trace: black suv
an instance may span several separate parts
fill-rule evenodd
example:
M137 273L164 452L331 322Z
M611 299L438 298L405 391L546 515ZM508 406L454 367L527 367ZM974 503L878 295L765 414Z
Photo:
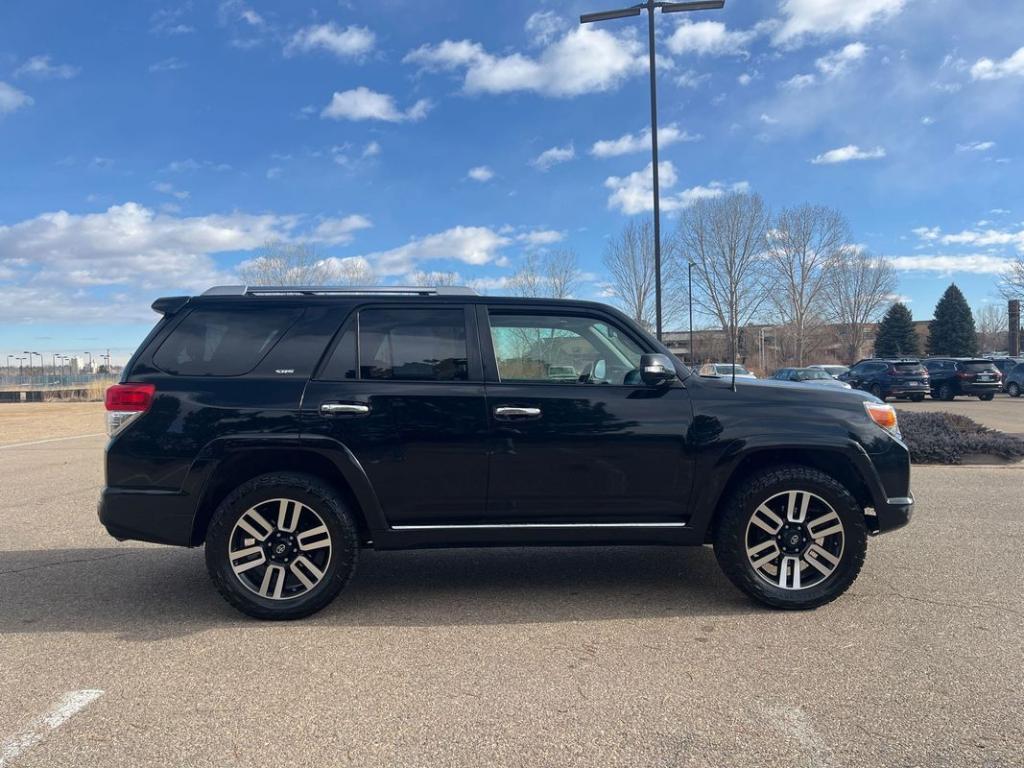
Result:
M936 399L950 401L959 395L975 396L984 401L991 401L1002 386L1002 374L993 361L985 359L967 358L938 358L929 358L924 361L931 379L931 396Z
M114 537L205 548L208 571L229 603L252 616L277 620L307 615L325 606L349 582L361 548L614 544L713 545L722 569L739 588L764 603L781 608L813 608L834 599L854 581L865 557L867 535L901 527L910 519L909 456L891 407L849 390L813 390L776 383L695 376L666 349L622 313L595 302L484 297L463 289L221 288L197 297L162 298L152 306L163 315L106 396L110 432L99 518Z
M859 361L848 371L838 376L839 380L849 383L852 387L869 392L883 401L889 397L906 398L916 402L921 402L929 391L929 373L919 360L911 358L873 358Z

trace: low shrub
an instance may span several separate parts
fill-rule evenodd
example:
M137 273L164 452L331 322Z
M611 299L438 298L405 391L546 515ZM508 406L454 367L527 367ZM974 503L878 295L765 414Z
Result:
M977 455L988 455L1014 461L1024 458L1024 440L986 427L965 416L939 412L899 411L899 424L904 440L910 449L912 462L926 464L961 464L966 456Z

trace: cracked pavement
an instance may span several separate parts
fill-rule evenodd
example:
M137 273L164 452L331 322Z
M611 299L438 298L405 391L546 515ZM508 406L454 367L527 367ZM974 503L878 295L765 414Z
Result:
M299 623L267 624L240 617L215 594L204 572L202 552L114 541L100 528L95 516L103 439L96 437L4 450L0 512L0 747L72 692L104 692L9 762L17 766L263 765L442 766L940 766L1019 766L1024 764L1024 631L1024 524L1020 504L1024 467L927 467L914 469L915 519L907 529L872 540L862 575L845 597L813 613L779 613L759 608L740 595L719 572L710 549L636 548L551 548L365 553L351 588L323 613Z

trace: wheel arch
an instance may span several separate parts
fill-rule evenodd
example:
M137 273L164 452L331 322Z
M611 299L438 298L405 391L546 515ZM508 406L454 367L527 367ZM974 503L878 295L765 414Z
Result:
M366 476L354 456L340 445L316 447L292 444L267 446L263 445L222 446L221 450L212 449L204 453L217 455L207 460L208 466L199 471L204 475L193 521L190 545L195 546L203 545L212 516L223 499L241 484L261 475L274 472L296 472L320 478L336 489L351 512L357 526L361 545L373 540L380 513L379 504Z
M727 478L712 501L712 512L704 533L705 543L711 543L715 526L725 505L732 494L746 478L759 471L778 466L795 465L810 467L837 479L854 497L862 509L873 508L875 503L872 491L855 462L845 450L838 448L795 446L781 447L764 447L748 451L736 460ZM877 530L877 520L871 515L865 514L868 530Z

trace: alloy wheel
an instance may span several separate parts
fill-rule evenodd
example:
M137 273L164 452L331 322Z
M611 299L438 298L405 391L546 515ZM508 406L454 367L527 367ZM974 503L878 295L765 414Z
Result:
M758 506L751 516L746 528L745 543L749 564L761 579L776 587L789 590L809 589L822 583L832 575L841 563L845 544L845 530L841 519L833 507L820 496L805 490L788 490L773 495Z
M289 600L305 595L322 581L330 563L332 548L331 535L323 519L314 509L294 499L276 498L262 501L246 510L234 525L228 541L229 563L234 574L247 589L264 598L276 600Z

